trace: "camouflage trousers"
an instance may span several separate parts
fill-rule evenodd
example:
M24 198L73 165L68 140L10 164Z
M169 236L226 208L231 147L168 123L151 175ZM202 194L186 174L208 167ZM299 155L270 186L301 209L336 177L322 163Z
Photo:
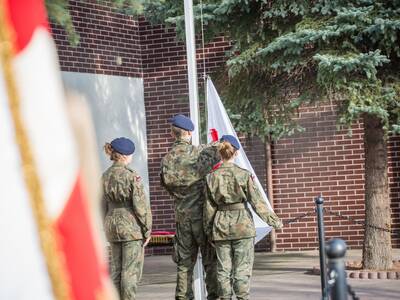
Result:
M216 269L216 259L215 250L206 240L203 230L203 224L201 219L197 220L188 220L176 224L176 234L174 240L174 248L173 259L177 265L177 281L175 299L180 300L189 300L194 299L192 287L193 279L193 272L198 254L199 247L201 251L203 265L206 275L205 280L207 292L207 299L210 300L218 299L217 292Z
M119 242L111 242L112 259L111 262L111 277L119 294L121 300L134 300L136 296L137 285L140 280L142 273L144 254L143 244L142 240L133 240L135 241Z
M254 238L246 238L244 239L221 241L215 241L216 252L217 256L217 269L218 291L220 299L231 299L234 290L237 300L245 300L249 299L250 285L250 279L252 272L254 257Z

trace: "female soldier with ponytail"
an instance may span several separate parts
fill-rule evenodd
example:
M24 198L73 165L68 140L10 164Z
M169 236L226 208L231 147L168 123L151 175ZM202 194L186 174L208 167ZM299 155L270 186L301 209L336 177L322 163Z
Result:
M135 149L135 145L131 140L122 137L113 140L111 143L106 143L104 147L105 152L113 163L104 173L102 177L103 187L103 200L104 226L107 239L111 246L111 252L112 256L111 265L111 276L118 292L121 300L131 300L135 299L138 281L139 282L142 272L144 256L144 248L150 240L152 221L151 213L149 202L146 198L140 176L133 170L128 167Z
M254 238L256 234L252 216L248 207L249 203L257 215L268 224L276 228L281 228L282 224L280 220L267 206L254 183L250 172L237 166L233 162L238 153L240 145L236 138L230 135L223 135L220 141L219 151L223 161L219 168L207 176L206 199L203 216L205 232L215 245L217 256L217 266L218 290L220 299L231 299L234 291L238 300L249 299L250 281L254 257Z

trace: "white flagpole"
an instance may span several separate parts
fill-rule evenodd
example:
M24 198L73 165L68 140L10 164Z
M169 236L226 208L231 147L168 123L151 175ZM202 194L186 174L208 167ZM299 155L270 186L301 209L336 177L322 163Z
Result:
M188 75L190 110L190 117L195 125L195 129L192 135L192 143L195 145L199 145L199 116L198 93L196 59L195 38L194 31L193 5L192 0L184 0L185 22L186 44L187 57ZM195 300L204 300L206 296L206 292L204 286L203 271L200 250L194 270L194 280L193 287Z
M199 145L199 115L198 94L197 75L196 60L196 56L194 28L193 7L192 0L184 0L185 22L186 44L187 57L188 75L189 92L190 110L190 117L195 125L195 129L193 133L192 140L194 145Z

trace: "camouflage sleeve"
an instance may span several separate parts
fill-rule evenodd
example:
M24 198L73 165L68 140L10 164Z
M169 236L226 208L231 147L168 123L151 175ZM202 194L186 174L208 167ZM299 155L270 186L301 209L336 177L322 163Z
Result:
M108 210L107 200L106 199L104 189L104 178L102 175L101 182L102 191L101 202L101 213L104 221L105 218L107 214Z
M260 192L253 180L251 175L249 175L247 183L247 199L250 204L259 217L269 225L275 228L282 228L282 222L274 212L269 209L264 201Z
M174 195L173 193L168 187L165 183L163 171L162 172L163 168L161 164L161 170L159 176L160 174L160 184L169 194L169 195L173 197Z
M133 185L133 200L132 198L134 212L141 227L143 236L145 238L149 237L151 233L152 223L152 216L149 201L147 201L146 196L144 192L144 188L139 176L134 176Z
M103 193L101 201L101 211L103 219L104 220L106 216L108 211L108 207L107 203L106 198Z
M218 163L221 159L220 155L218 151L218 146L219 142L212 142L212 143L199 146L199 150L200 152L198 160L199 172L201 177L205 176L212 171L213 166Z
M204 231L207 237L211 238L214 219L215 215L217 211L217 207L212 197L211 193L207 184L206 183L205 190L205 200L203 210L203 223Z

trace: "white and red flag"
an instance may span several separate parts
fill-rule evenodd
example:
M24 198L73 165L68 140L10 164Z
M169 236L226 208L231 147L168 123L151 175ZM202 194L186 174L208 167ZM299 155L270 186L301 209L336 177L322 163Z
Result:
M77 299L81 300L102 299L109 299L108 279L106 264L99 245L88 206L84 183L74 139L68 119L55 47L51 37L43 0L0 0L0 138L1 142L0 163L0 196L1 200L0 221L1 246L0 251L0 299Z
M218 134L222 135L227 134L232 135L238 138L233 126L218 94L210 78L207 78L207 109L208 117L207 115L208 130L211 134L208 136L209 142L218 138ZM260 191L267 206L272 210L272 208L269 202L266 194L249 161L243 148L244 147L240 147L239 153L234 162L239 166L250 171L253 175L253 179ZM256 236L255 241L256 243L266 236L270 232L272 228L267 224L256 214L254 212L250 206L249 207L252 213L256 229Z

